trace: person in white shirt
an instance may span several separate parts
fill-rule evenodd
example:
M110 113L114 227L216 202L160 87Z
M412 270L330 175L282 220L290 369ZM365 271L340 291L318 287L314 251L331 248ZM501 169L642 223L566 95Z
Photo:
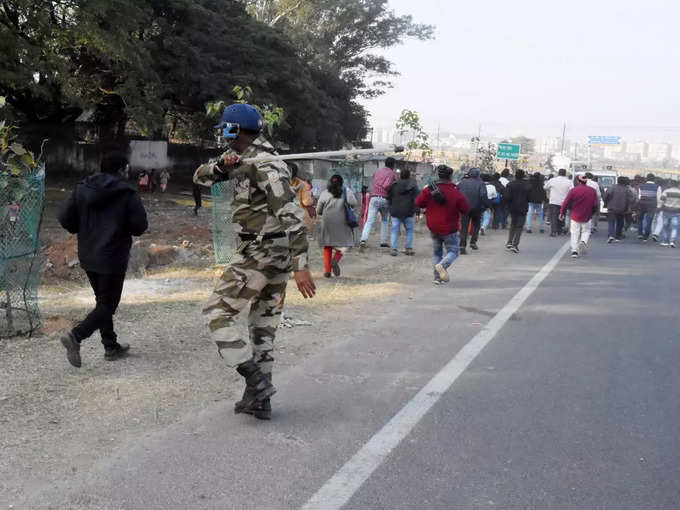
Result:
M587 179L586 185L592 188L596 191L598 204L597 211L593 214L592 223L592 232L597 232L598 228L602 195L601 190L597 181L595 177L591 172L587 172L585 175Z
M560 234L565 233L564 222L559 220L559 214L561 206L570 190L574 187L570 179L566 177L566 169L559 169L558 176L549 179L545 184L544 189L549 193L549 201L551 228L551 232L550 236L554 237Z

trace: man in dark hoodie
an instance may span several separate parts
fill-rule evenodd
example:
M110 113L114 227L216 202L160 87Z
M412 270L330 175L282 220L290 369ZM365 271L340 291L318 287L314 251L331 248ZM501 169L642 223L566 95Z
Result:
M506 249L515 253L519 253L518 247L523 229L525 224L529 205L529 200L532 187L531 183L525 179L525 173L522 169L518 169L515 174L515 179L508 184L505 190L503 198L511 217L511 224Z
M604 204L608 211L608 243L620 242L623 237L623 233L625 221L625 212L633 205L635 198L632 192L627 185L626 177L619 176L616 185L610 187L606 192L604 196Z
M132 236L138 236L145 232L148 226L146 213L139 195L133 188L119 178L118 174L127 164L126 156L113 152L105 155L101 164L101 170L78 184L64 205L59 216L60 223L68 232L78 235L78 254L81 267L85 270L96 298L96 306L83 321L60 339L66 349L68 361L75 367L81 367L80 343L99 329L105 350L105 360L116 360L129 350L129 345L118 343L113 324L113 318L120 301L132 243Z
M398 239L401 226L403 224L406 231L405 255L414 255L413 247L414 231L415 224L414 217L416 210L415 199L419 192L416 182L410 178L410 171L406 169L401 171L399 180L390 187L389 192L390 212L392 224L391 239L391 256L398 256Z
M460 242L460 255L466 254L467 239L470 222L472 222L472 232L470 240L470 248L474 250L478 249L477 242L481 226L481 220L484 209L491 207L492 205L488 199L486 186L480 177L480 170L477 168L472 168L459 184L458 187L460 191L465 197L470 209L468 213L463 215L461 223Z

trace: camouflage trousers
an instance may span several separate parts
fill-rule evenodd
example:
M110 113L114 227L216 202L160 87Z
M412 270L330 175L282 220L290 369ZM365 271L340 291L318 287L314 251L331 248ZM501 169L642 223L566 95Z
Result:
M208 316L211 335L216 344L219 354L229 366L235 367L244 362L253 359L259 366L263 373L271 374L274 360L272 354L276 332L281 320L287 285L291 269L287 238L273 240L253 241L241 243L234 261L227 267L203 311ZM248 319L248 333L238 331L235 325L236 317L250 304Z

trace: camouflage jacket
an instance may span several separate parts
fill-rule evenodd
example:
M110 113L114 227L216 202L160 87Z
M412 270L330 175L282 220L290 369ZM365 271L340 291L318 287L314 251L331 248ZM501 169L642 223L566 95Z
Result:
M232 180L234 184L232 205L234 230L238 234L270 235L284 232L288 234L291 262L294 271L308 269L308 242L303 210L295 203L296 195L291 185L291 173L287 165L281 160L254 164L244 164L224 170L215 163L209 163L199 166L194 175L194 182L206 186L211 186L217 182L225 180ZM260 135L242 155L243 159L270 155L275 149Z

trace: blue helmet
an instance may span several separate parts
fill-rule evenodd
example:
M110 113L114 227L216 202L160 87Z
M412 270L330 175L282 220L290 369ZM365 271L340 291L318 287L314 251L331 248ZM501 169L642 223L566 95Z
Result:
M257 109L251 105L244 103L235 103L224 109L220 122L216 127L222 131L222 137L228 139L236 139L240 130L246 130L260 133L264 126L264 122L261 115Z

